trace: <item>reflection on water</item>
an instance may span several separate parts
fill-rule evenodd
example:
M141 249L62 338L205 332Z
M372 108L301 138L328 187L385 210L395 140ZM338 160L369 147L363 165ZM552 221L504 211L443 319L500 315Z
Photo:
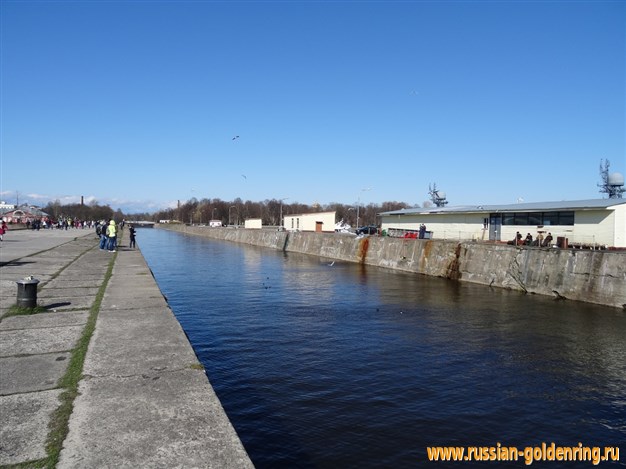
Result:
M626 440L626 318L623 311L514 292L338 262L331 266L328 260L191 237L159 230L140 231L141 249L204 366L217 393L256 467L413 467L425 464L427 445L502 445L524 447L552 441L559 445L616 445Z

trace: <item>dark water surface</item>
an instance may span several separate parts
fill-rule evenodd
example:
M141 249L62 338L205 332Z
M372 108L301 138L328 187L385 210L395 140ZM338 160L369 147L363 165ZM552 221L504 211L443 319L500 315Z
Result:
M619 310L385 270L322 259L155 230L139 230L137 241L164 294L187 334L243 444L257 468L356 468L444 466L426 461L426 446L535 446L544 442L570 446L582 445L619 446L626 454L626 315ZM546 467L578 467L575 463L546 463Z

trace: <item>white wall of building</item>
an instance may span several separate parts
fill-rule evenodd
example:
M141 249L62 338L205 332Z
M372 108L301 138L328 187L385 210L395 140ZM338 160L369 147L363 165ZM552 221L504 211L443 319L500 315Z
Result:
M518 230L524 239L529 232L535 240L540 233L545 237L549 231L553 237L553 244L556 244L558 236L568 238L568 244L594 245L626 248L626 203L605 208L597 209L574 210L574 225L547 225L543 226L531 225L504 225L500 227L501 232L498 237L502 241L509 241L514 239ZM418 231L421 223L426 225L426 230L432 232L431 239L489 240L489 227L484 225L484 220L489 218L490 213L470 213L458 212L456 213L430 213L402 215L386 215L381 217L381 228L389 233L394 229Z
M336 220L336 211L330 212L321 212L305 214L284 215L284 228L288 231L315 231L319 223L321 223L321 231L326 232L334 232Z
M616 206L614 211L615 223L615 232L614 236L615 242L615 246L626 247L626 204L622 205Z
M262 229L262 220L261 218L258 218L254 219L249 219L245 220L244 225L245 229Z
M421 214L401 216L383 216L381 222L381 229L388 232L393 229L418 231L421 224L426 224L426 230L431 232L431 239L482 239L489 240L489 235L488 230L483 230L483 226L484 218L489 216L478 213L460 213L456 214L448 213L446 214Z

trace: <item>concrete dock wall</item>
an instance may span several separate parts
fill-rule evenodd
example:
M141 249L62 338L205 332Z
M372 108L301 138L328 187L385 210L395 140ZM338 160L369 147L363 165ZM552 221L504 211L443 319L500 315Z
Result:
M270 230L254 230L166 225L166 228L201 236L307 254L422 274L551 296L606 305L626 309L626 252L518 247L500 244L435 240L422 240L381 237L368 237L358 238L348 235L302 232L281 232Z

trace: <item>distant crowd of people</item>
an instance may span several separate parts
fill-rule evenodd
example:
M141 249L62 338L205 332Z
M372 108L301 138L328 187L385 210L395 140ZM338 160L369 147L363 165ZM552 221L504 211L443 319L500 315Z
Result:
M64 229L66 230L70 228L75 229L79 229L92 228L96 225L96 221L89 221L68 217L62 217L55 221L47 217L34 220L27 220L26 225L27 229L37 230L44 229Z
M43 229L69 229L67 228L80 229L91 228L95 227L96 233L100 238L100 242L99 246L101 250L106 250L110 252L115 252L117 248L117 244L118 228L114 220L88 221L82 221L77 219L65 218L61 218L56 222L51 222L50 219L43 218L39 220L27 221L26 225L28 229L38 230ZM129 248L136 248L136 229L131 225L129 232L130 239L129 244ZM4 234L9 230L6 221L2 220L0 227L0 241L3 241ZM123 230L126 223L124 219L119 225L119 229Z
M533 237L529 232L524 239L522 235L518 230L515 238L507 243L507 244L511 245L522 246L549 247L553 241L553 237L550 232L544 237L542 233L539 233L533 241Z

